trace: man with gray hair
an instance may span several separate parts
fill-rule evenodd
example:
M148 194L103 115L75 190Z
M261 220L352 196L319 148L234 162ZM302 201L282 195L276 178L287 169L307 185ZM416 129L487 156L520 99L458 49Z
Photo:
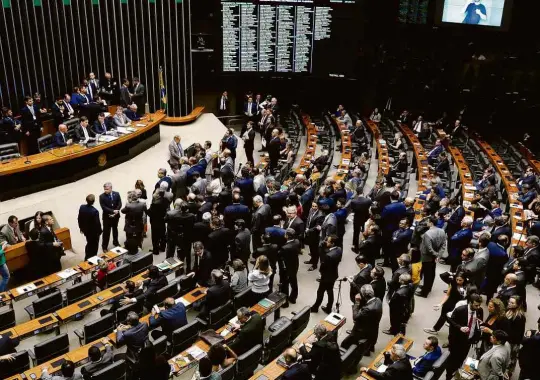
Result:
M347 350L351 345L356 344L363 339L367 339L366 354L374 351L374 347L377 341L380 321L382 317L383 308L382 301L375 296L373 288L370 284L365 284L360 288L360 292L355 297L355 301L352 307L352 314L354 325L350 333L343 341L341 346Z
M262 243L261 238L264 233L265 229L271 225L271 209L269 205L264 203L262 198L260 195L256 195L253 199L254 213L253 211L251 227L252 241L254 251L261 247Z
M259 314L251 311L246 307L242 307L237 310L237 317L241 327L235 327L234 331L238 331L237 337L230 347L237 355L241 355L254 347L258 344L263 344L263 336L265 328L264 322Z
M175 135L170 143L168 148L169 152L169 159L168 161L171 168L172 169L178 168L182 157L184 155L184 151L181 144L181 138L179 135Z
M394 344L390 352L385 353L385 364L388 366L384 372L378 372L377 370L369 369L361 366L360 371L366 373L370 376L376 379L395 380L412 380L413 378L412 367L410 362L407 357L407 353L403 345L399 344Z
M183 198L187 195L188 191L187 184L187 171L191 168L188 164L188 159L185 157L181 157L179 162L180 168L173 169L173 173L171 176L172 188L172 192L175 198Z
M137 241L137 245L142 246L142 238L144 230L144 217L148 210L145 203L141 203L135 191L128 191L128 202L121 211L125 216L124 232L126 233L126 240L133 239Z
M167 190L168 191L171 189L172 185L172 181L171 177L167 176L167 170L164 168L160 168L157 173L158 177L158 181L157 181L155 186L155 190L159 189L161 185L163 182L167 183L166 191Z
M120 210L122 207L122 203L120 195L118 192L112 190L112 185L110 182L106 182L103 186L104 192L100 195L99 200L103 213L102 212L103 224L102 249L104 253L108 252L108 248L111 231L112 229L113 241L113 245L116 247L120 246L118 239L118 225L120 217Z
M473 219L469 216L465 216L461 222L461 229L451 236L449 240L448 249L449 256L447 261L451 266L450 271L455 272L457 268L461 261L461 254L463 250L469 247L471 241L473 236L472 229Z
M390 316L390 328L382 332L389 335L396 335L399 333L405 333L405 326L410 316L410 306L412 294L411 279L411 275L407 273L404 273L399 276L399 288L394 292L389 300Z

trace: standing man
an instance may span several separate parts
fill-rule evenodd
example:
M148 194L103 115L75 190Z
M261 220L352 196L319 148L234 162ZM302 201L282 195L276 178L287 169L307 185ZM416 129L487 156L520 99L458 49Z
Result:
M122 203L120 195L118 192L112 190L112 184L108 182L103 185L104 191L100 196L99 200L103 213L102 217L103 219L103 228L102 249L105 254L108 251L109 241L112 229L113 240L113 244L115 247L120 246L118 239L118 225L120 217L120 210L122 207Z
M122 107L126 108L127 107L132 104L132 102L131 98L132 94L129 91L129 80L125 78L125 79L122 80L122 86L120 90L120 98Z
M181 138L179 135L175 135L173 139L169 145L169 158L168 162L172 170L173 169L178 169L181 157L185 156L184 155L184 151L183 148L181 144Z
M51 268L49 273L53 273L61 270L62 268L60 261L61 256L64 256L63 244L58 238L53 229L54 219L49 215L45 214L43 217L43 221L44 225L40 231L40 235L39 235L41 244L45 247L45 253L47 257L48 268Z
M280 143L279 133L278 129L273 129L271 133L271 137L267 144L267 148L269 156L270 162L270 173L274 173L274 170L278 169L278 164L280 156L281 142Z
M244 142L244 146L247 162L252 162L250 163L255 164L253 156L254 147L255 133L254 129L253 128L253 121L248 121L246 131L242 134L242 138Z
M422 240L420 246L422 269L423 285L415 294L426 299L432 288L434 282L436 271L436 259L441 256L446 249L447 239L445 232L436 226L437 222L437 216L430 216L427 220L427 225L429 229L422 235Z
M102 98L106 100L108 104L118 104L117 96L118 92L118 84L116 80L112 76L110 72L105 72L104 78L100 80L100 88L99 92Z
M323 300L324 294L326 292L328 296L327 306L321 309L328 314L332 313L332 309L334 298L334 284L338 277L338 267L342 257L342 249L336 245L338 238L336 235L331 235L326 238L324 249L321 252L321 265L320 270L321 276L317 293L317 297L315 303L311 308L311 312L318 312L318 309Z
M500 379L507 378L510 367L511 359L511 348L508 342L509 335L504 330L494 330L490 337L490 342L494 346L486 352L480 357L478 365L478 370L481 380Z
M146 202L139 202L139 198L135 192L136 191L129 191L127 198L127 203L121 211L125 216L125 223L124 230L126 234L126 240L134 239L140 247L142 245L144 226L144 216L148 213Z
M253 213L251 226L252 240L254 250L262 246L262 242L261 238L264 233L265 229L271 225L272 216L271 213L271 209L269 205L264 203L262 198L259 194L252 198L255 211Z
M252 96L249 96L247 101L244 106L244 113L246 117L248 123L254 121L258 113L257 104L253 102L253 100Z
M85 247L85 261L89 258L97 255L98 250L99 238L102 232L102 227L99 218L99 211L93 206L95 202L95 194L89 194L86 198L86 204L80 206L78 217L78 223L81 233L85 235L87 243Z
M281 290L287 297L287 300L283 307L289 307L289 302L295 304L298 296L298 287L297 274L299 266L299 256L301 253L301 249L300 242L295 237L295 231L291 228L287 228L285 235L286 243L279 251L278 255L279 259Z
M43 129L41 124L40 115L40 111L37 106L34 105L34 99L30 96L26 96L24 99L25 106L21 109L21 116L22 130L24 135L27 142L28 151L27 154L29 155L39 153L38 145L37 140L41 135Z
M95 73L91 72L89 73L88 86L88 94L92 101L96 99L99 95L98 96L98 91L100 86L99 84L99 80L96 78Z
M131 99L137 106L138 110L144 110L144 112L146 112L145 110L146 90L144 85L140 83L139 77L135 77L132 79L133 85Z
M319 259L319 243L320 227L324 221L325 217L324 213L320 210L318 205L316 202L312 202L312 206L310 210L307 218L305 234L305 243L308 245L311 258L310 260L304 262L304 264L311 264L310 270L315 270L317 267Z
M350 204L351 208L354 213L353 222L353 239L352 243L354 252L358 252L359 242L359 237L361 232L364 229L364 225L369 218L369 210L372 204L372 200L362 194L362 189L357 187L357 197L352 200Z
M218 115L221 116L228 116L229 114L229 102L228 95L227 91L224 91L220 97L218 101Z

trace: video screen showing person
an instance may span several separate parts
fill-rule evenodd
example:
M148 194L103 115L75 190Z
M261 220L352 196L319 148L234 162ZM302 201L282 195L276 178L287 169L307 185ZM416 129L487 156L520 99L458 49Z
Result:
M443 22L476 25L500 27L502 23L505 0L445 0L444 5L442 19Z

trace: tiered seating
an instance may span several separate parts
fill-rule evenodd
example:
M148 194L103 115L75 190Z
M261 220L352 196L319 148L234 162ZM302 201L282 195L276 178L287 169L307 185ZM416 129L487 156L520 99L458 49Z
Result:
M378 159L378 177L387 175L390 169L390 165L389 158L388 149L385 142L377 124L371 121L367 121L366 124L371 133L372 137L376 143L376 152Z
M334 180L346 180L349 171L349 167L353 158L352 151L352 143L350 134L349 130L345 124L333 117L333 121L338 129L341 142L341 158L336 172L333 176Z

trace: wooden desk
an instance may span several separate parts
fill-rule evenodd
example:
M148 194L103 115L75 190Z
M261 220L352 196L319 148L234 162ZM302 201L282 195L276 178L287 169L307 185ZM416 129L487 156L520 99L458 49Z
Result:
M265 376L269 379L278 379L286 372L286 368L278 364L279 356L263 368L255 373L250 379L255 380L261 376ZM313 328L300 337L293 346L297 351L305 342L310 341L314 335ZM346 321L346 318L343 318L341 322L336 326L325 321L319 322L326 327L328 331L333 331L338 329L344 325Z
M376 150L378 157L378 177L385 176L387 175L390 169L390 164L389 160L388 149L385 141L383 140L377 123L371 121L367 121L367 125L370 130L372 137L376 144Z
M48 331L59 327L59 321L54 314L51 313L29 321L21 324L16 325L13 329L17 335L20 341L44 331ZM1 332L0 335L1 335L5 332Z
M5 250L6 262L9 268L12 272L23 268L28 265L30 261L26 248L25 244L26 243L22 242L9 247ZM55 230L55 233L60 241L62 241L65 250L71 250L72 248L70 233L69 228L60 228Z
M23 376L24 375L26 379L32 379L31 376L35 376L35 379L41 379L42 369L47 367L49 375L60 374L61 367L62 363L66 360L70 360L68 354L64 354L40 365L34 367L24 372Z
M12 306L12 299L10 295L9 291L4 292L0 293L0 307L8 305L10 305L11 308Z
M390 340L386 346L377 356L370 364L367 368L371 369L376 371L379 366L384 363L384 353L390 351L391 351L393 344L402 344L407 352L409 351L413 344L413 340L406 337L401 334L397 334L392 340ZM360 377L356 380L362 379L367 380L375 380L375 378L371 376L366 373L362 373Z
M352 145L351 138L349 130L346 125L333 116L333 118L337 125L340 132L341 138L341 145L342 149L341 158L338 168L334 176L334 180L346 180L348 175L349 169L350 164L351 166L352 154Z
M187 349L169 360L174 372L175 376L179 376L180 375L191 368L193 368L197 363L196 359L190 361L188 365L181 367L178 365L177 360L181 357L187 357L189 349ZM264 318L273 312L276 312L285 302L285 295L281 293L282 297L281 300L273 305L267 309L258 304L254 305L250 310L258 313ZM195 346L199 348L205 352L209 352L210 346L201 339L198 339L192 347ZM237 333L228 333L225 337L225 342L230 341ZM220 333L228 327L228 322L226 325L217 330L218 333Z
M495 169L499 174L507 192L510 205L510 223L512 227L512 245L520 245L524 246L526 238L525 229L525 223L526 219L522 204L516 199L519 197L517 185L514 178L502 159L490 145L484 140L479 137L476 137L476 142L489 159Z
M165 117L164 122L170 124L186 124L191 123L198 119L203 113L205 107L201 106L197 106L199 107L195 107L191 113L185 116L179 117Z
M306 135L307 139L306 146L304 153L297 168L294 170L298 174L303 174L310 168L311 164L311 160L315 158L316 151L318 138L317 135L317 129L315 125L311 120L310 116L306 114L302 113L302 118L303 122L306 127Z
M91 296L71 305L69 305L55 312L59 320L63 323L67 323L72 320L76 319L98 308L103 305L100 303L96 303Z
M13 376L9 378L5 379L8 380L23 380L23 377L20 375L17 375Z
M152 115L152 119L150 123L148 116L142 120L133 123L134 132L123 135L113 141L105 143L99 143L95 146L88 148L76 144L66 147L57 148L41 153L25 157L17 158L0 165L0 177L4 178L0 201L23 195L29 194L80 179L130 159L145 150L158 143L160 139L159 126L165 117L161 111ZM30 184L28 180L29 176L33 177Z
M535 155L525 146L520 142L517 144L520 152L524 157L528 163L533 169L534 172L538 175L540 175L540 160L536 159Z
M125 254L126 253L118 253L111 250L111 251L108 252L103 254L98 254L98 257L108 262L112 262L116 263L122 260ZM80 270L85 274L91 273L92 272L97 269L98 266L88 261L83 261L85 262L82 262L78 265Z

